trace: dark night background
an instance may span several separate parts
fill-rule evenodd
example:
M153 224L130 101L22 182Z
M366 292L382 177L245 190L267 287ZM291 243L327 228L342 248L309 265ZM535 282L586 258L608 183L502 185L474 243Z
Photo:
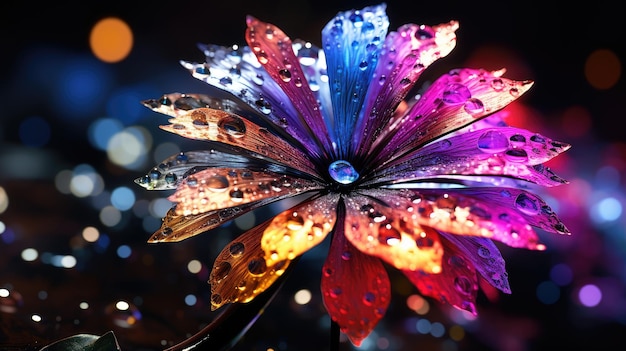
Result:
M81 333L101 335L113 329L123 350L162 350L198 331L218 315L210 310L207 277L214 259L224 245L247 224L239 222L177 244L146 244L146 240L159 224L153 208L165 194L148 192L132 182L160 161L155 159L156 146L177 144L183 151L202 147L203 143L184 140L156 128L167 119L141 106L140 101L172 92L206 93L209 86L191 77L177 62L203 60L196 43L243 44L246 14L277 25L293 39L301 38L319 45L321 29L337 12L379 3L372 1L293 1L258 2L232 1L178 1L173 3L106 1L38 4L12 1L0 14L2 44L0 130L0 350L34 350L64 337ZM569 238L540 234L548 251L532 252L502 247L513 295L479 295L477 320L471 320L428 298L430 310L422 314L407 308L407 297L417 293L401 276L391 271L394 298L388 312L362 350L500 350L513 351L561 349L600 350L626 342L626 198L625 194L626 136L624 131L626 84L621 70L606 73L611 63L587 66L595 50L610 50L622 70L626 57L626 16L617 2L595 1L580 6L556 6L548 2L486 1L407 2L386 0L391 31L408 22L433 25L458 19L457 47L446 57L434 63L423 76L426 80L458 67L507 68L506 78L535 80L533 88L512 106L512 124L573 145L572 149L550 162L551 168L571 183L542 193L573 233ZM273 302L234 350L328 350L328 319L323 310L318 284L323 254L322 247L306 254ZM148 139L145 160L126 167L111 161L106 151L94 145L93 122L103 118ZM89 32L97 21L108 16L120 17L132 28L134 39L131 55L119 63L104 63L94 57L89 46ZM102 188L100 193L81 197L63 188L63 174L86 174ZM129 210L111 210L109 197L119 188L132 191L134 204ZM118 300L130 301L141 314L135 324L123 325L127 317L110 308ZM615 82L599 89L588 78L592 73L616 76ZM579 297L586 288L601 292L600 302L586 306ZM314 294L307 305L296 305L292 295L304 288ZM95 227L101 235L97 242L86 242L82 234L85 227ZM73 267L60 267L56 258L72 256L77 261ZM109 226L102 218L110 210L121 218ZM191 273L187 266L191 260L201 263L200 271ZM355 350L344 340L342 350ZM256 214L257 223L267 213Z

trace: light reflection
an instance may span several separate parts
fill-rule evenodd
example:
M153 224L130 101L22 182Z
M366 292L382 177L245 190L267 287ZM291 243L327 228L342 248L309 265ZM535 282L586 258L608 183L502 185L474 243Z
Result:
M38 251L35 249L31 248L27 248L23 250L22 251L21 256L24 261L31 262L37 259L38 257Z
M593 284L588 284L581 287L578 294L578 298L581 304L587 307L595 307L601 302L602 298L602 292L599 287Z

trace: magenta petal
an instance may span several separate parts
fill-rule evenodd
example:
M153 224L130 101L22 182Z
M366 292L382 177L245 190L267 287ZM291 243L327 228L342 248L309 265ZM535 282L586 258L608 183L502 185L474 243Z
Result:
M515 81L501 77L502 71L488 72L483 70L465 69L452 71L436 80L406 114L394 121L385 129L387 133L378 138L376 142L373 163L380 167L393 159L393 155L402 155L427 143L470 124L500 110L516 99L533 86L531 81Z
M349 243L344 234L343 226L337 224L329 252L323 267L323 273L321 281L321 288L324 304L331 318L340 326L340 330L347 335L350 340L355 346L359 346L362 342L371 332L386 312L391 297L390 282L385 268L379 259L362 253Z
M418 289L423 294L431 297L460 309L465 310L475 315L477 314L475 303L478 289L478 277L472 260L467 257L464 252L458 249L455 245L451 245L449 241L444 241L444 253L441 273L437 274L427 274L420 271L412 271L404 270L402 271L407 277Z

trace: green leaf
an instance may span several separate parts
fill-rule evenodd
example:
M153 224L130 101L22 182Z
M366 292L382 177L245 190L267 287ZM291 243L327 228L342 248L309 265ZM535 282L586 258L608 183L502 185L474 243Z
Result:
M62 339L55 342L44 347L39 351L121 351L120 347L112 331L110 331L101 336L86 334L79 334Z

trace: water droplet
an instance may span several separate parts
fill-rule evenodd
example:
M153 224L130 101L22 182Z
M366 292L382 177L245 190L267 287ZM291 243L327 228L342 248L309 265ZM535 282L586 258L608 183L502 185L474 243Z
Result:
M369 292L369 291L365 293L363 297L363 303L367 306L372 306L376 299L376 295L372 292Z
M343 251L341 255L342 260L347 261L351 259L352 257L352 253L349 251Z
M507 137L502 133L493 129L482 134L478 139L478 148L482 151L488 153L497 153L505 151L509 148L509 142Z
M510 137L511 144L514 146L522 146L526 144L526 139L524 135L520 134L515 134Z
M264 259L262 258L255 258L257 259L252 259L248 264L248 271L253 275L260 275L264 274L267 270L267 267Z
M349 18L355 27L361 27L363 24L363 16L357 11L353 13L352 13Z
M176 157L176 163L179 164L186 164L188 161L188 156L181 152Z
M390 246L398 244L401 240L401 233L388 222L384 223L379 226L378 235L378 240L380 243L390 245Z
M282 69L278 71L279 76L283 82L287 82L291 81L292 76L291 72L287 69Z
M466 112L472 115L475 115L483 113L485 111L485 107L483 103L480 99L474 98L469 98L465 103L464 108Z
M477 252L480 257L484 258L488 258L492 255L491 254L490 250L486 247L481 245L480 247L479 245Z
M343 292L341 288L337 287L330 289L330 297L335 298L336 298L342 294Z
M518 163L520 163L528 161L528 157L527 153L524 149L520 149L516 148L515 149L511 149L505 152L505 157L508 161Z
M228 179L224 176L220 175L214 175L206 179L206 187L210 190L214 192L222 192L229 188L229 183ZM190 177L186 179L189 184L189 178L192 178ZM196 183L197 185L197 180Z
M211 297L211 304L215 306L221 306L223 299L221 295L219 294L212 294Z
M334 273L334 269L330 267L326 267L325 269L324 267L323 273L325 277L329 277Z
M473 284L472 283L470 279L464 276L458 276L460 277L455 277L454 281L454 285L456 289L457 290L461 293L464 294L468 294L471 292Z
M233 189L229 194L231 201L236 202L242 202L244 199L244 193L242 190L238 189Z
M351 184L359 178L359 174L349 162L343 160L339 160L330 164L329 168L328 168L331 178L335 181L342 184Z
M219 282L227 276L230 272L232 268L231 264L229 262L223 261L213 268L213 270L211 274L211 279L216 281Z
M292 231L296 231L302 229L305 221L303 217L298 215L295 211L289 218L286 225L288 229Z
M367 61L363 61L359 64L359 68L361 71L365 71L367 69L368 65Z
M491 215L488 211L483 208L476 206L472 206L470 209L470 214L482 220L489 220L491 219Z
M263 75L259 74L256 74L252 79L252 81L256 84L260 86L263 85L264 81L264 79Z
M264 51L262 51L257 54L257 58L259 62L259 63L263 64L267 64L269 61L269 59L267 55Z
M502 91L503 90L505 86L504 81L500 78L496 78L491 81L491 86L494 90L498 91Z
M160 172L155 168L150 171L148 175L151 180L158 180L160 178L161 174L161 172Z
M520 210L520 211L529 215L535 215L539 213L540 207L537 199L528 195L527 193L521 193L516 197L515 202L516 208Z
M218 124L218 127L224 131L229 135L236 138L240 138L244 136L246 131L245 125L242 119L234 115L230 115L221 119Z
M542 136L538 134L536 134L532 136L531 135L530 140L533 142L541 144L545 144L546 143L546 139Z
M442 101L447 104L451 105L464 104L467 100L471 98L471 93L468 88L464 85L459 83L452 83L447 86L444 90L442 94Z
M271 105L269 102L262 98L261 98L257 100L256 99L255 104L259 109L262 113L267 114L271 113Z
M165 175L165 180L167 184L174 184L176 182L177 178L176 174L172 173L169 173Z
M188 186L193 188L198 186L198 179L194 176L190 176L186 178L186 182Z
M241 242L235 242L230 245L229 250L231 256L236 257L240 256L244 253L245 249L245 245Z

